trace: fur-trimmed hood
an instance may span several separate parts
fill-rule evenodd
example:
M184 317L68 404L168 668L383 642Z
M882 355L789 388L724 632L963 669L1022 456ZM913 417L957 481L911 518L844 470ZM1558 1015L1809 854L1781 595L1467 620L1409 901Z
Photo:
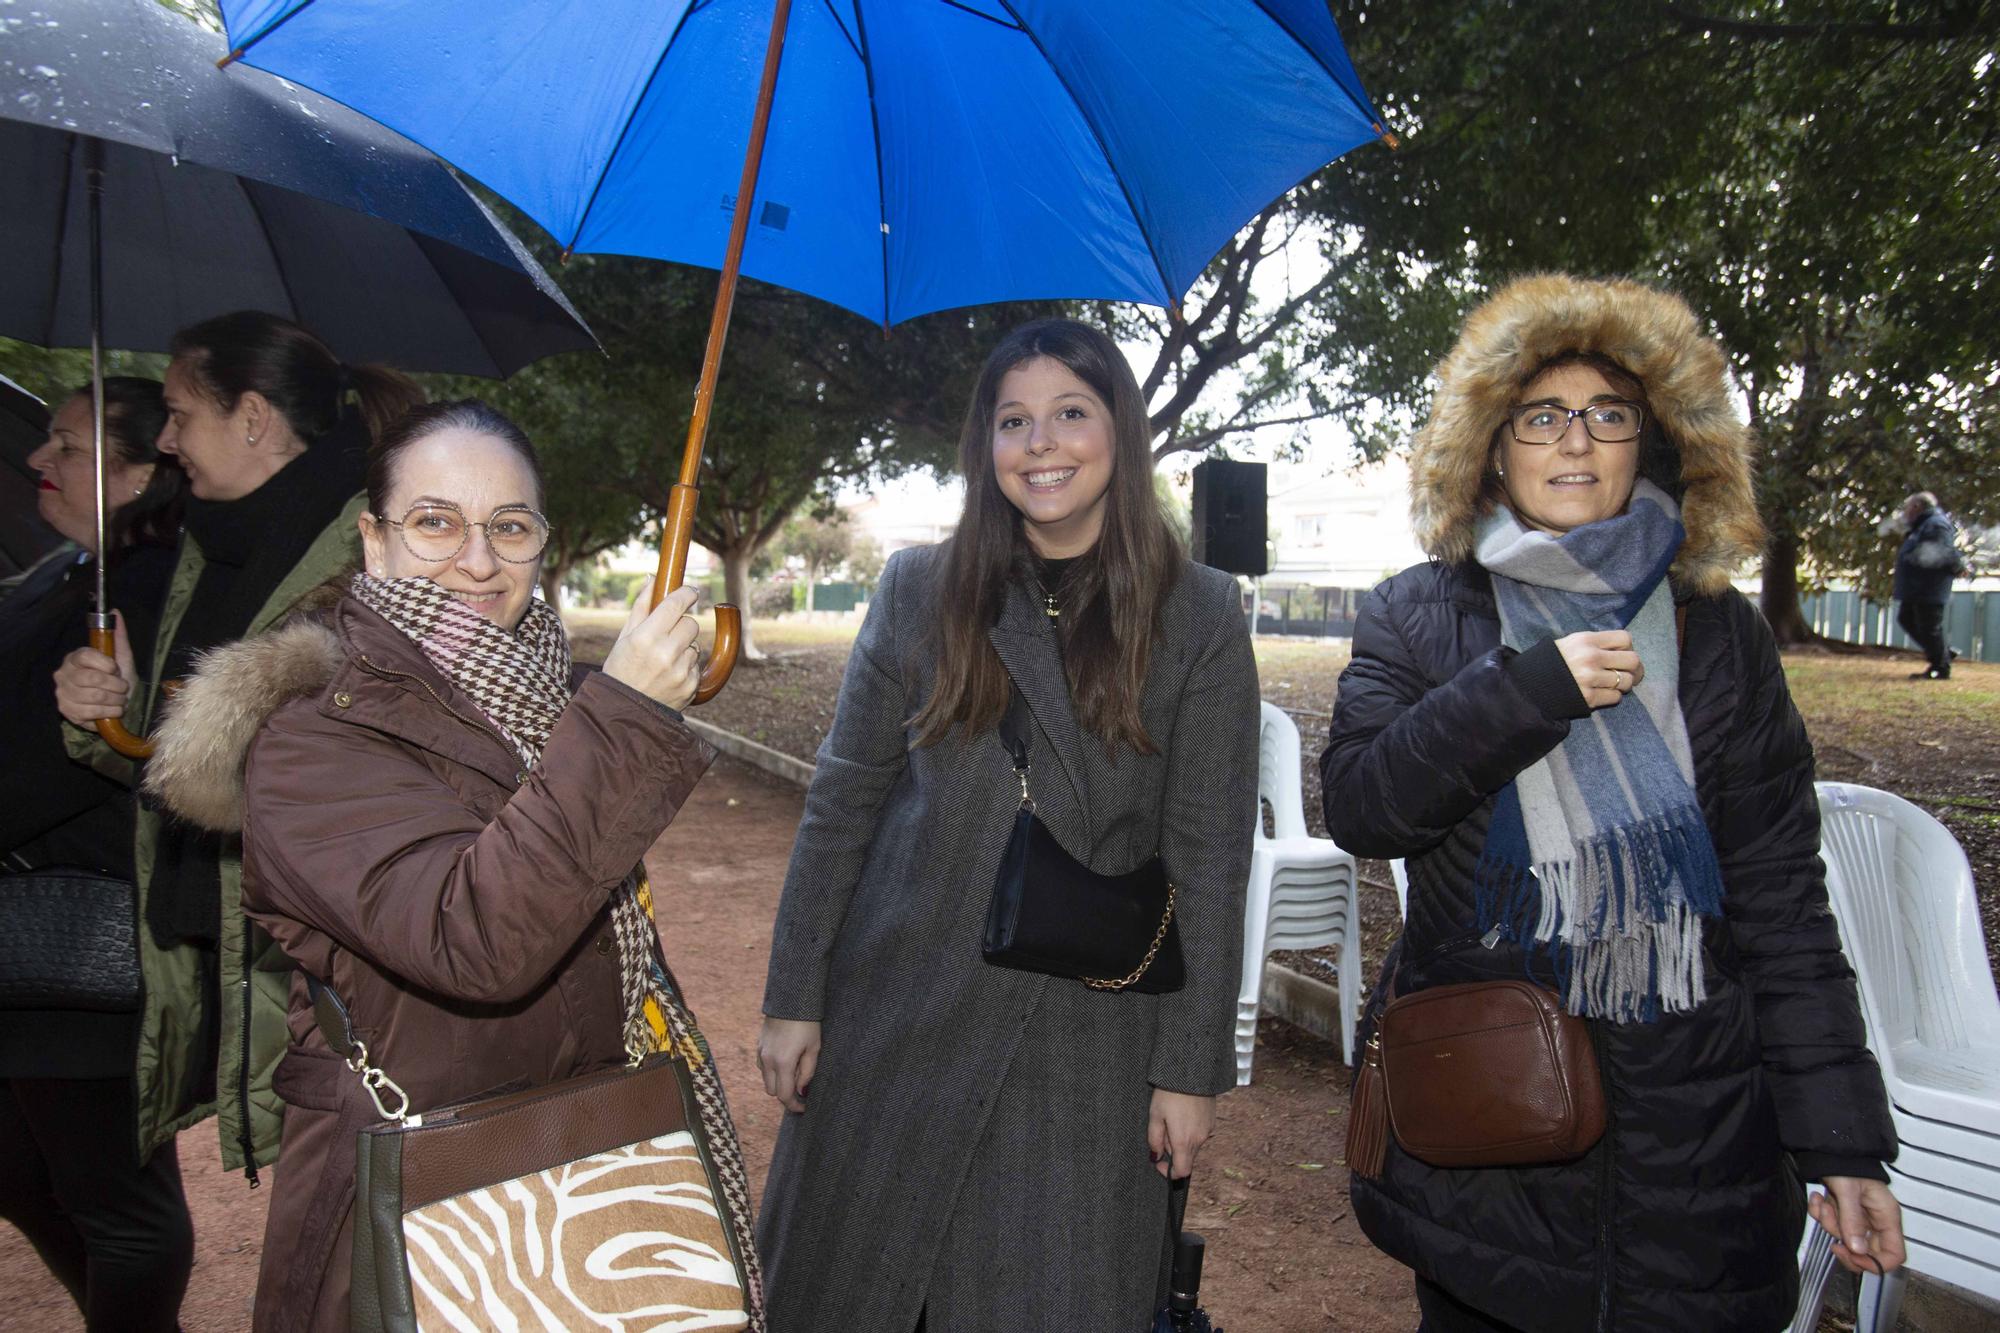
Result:
M1510 282L1469 316L1457 344L1436 370L1438 386L1429 421L1416 435L1411 462L1412 520L1421 546L1435 558L1455 562L1471 557L1494 433L1526 379L1556 354L1577 350L1607 356L1643 382L1655 419L1679 455L1683 482L1682 519L1689 535L1671 572L1680 585L1699 594L1720 593L1743 562L1761 553L1765 535L1755 504L1750 471L1756 440L1730 401L1723 350L1702 332L1693 311L1677 296L1628 280L1600 281L1547 273Z
M280 623L261 633L198 654L189 677L170 687L153 738L155 749L143 772L142 789L177 817L203 828L228 833L240 832L243 820L243 772L250 743L267 718L292 700L317 694L328 685L346 657L328 621L360 566L354 562L300 596Z
M283 705L323 692L347 659L334 629L320 616L297 618L277 628L203 653L167 708L154 736L155 752L145 769L143 789L179 818L203 828L238 833L243 826L245 764L251 742L266 720Z

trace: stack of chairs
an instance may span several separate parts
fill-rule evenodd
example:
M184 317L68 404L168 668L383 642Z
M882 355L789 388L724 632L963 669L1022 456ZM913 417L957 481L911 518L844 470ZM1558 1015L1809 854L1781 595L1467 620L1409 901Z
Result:
M1242 976L1235 1032L1238 1086L1250 1083L1265 963L1274 950L1338 949L1336 981L1345 1061L1352 1065L1360 996L1358 877L1355 859L1328 839L1309 836L1304 820L1299 730L1283 710L1264 702L1261 706L1259 810L1246 906ZM1267 807L1272 832L1264 830Z
M1985 950L1970 865L1950 831L1919 808L1890 793L1851 784L1819 783L1818 790L1829 895L1848 957L1855 969L1871 1046L1881 1065L1901 1148L1889 1172L1904 1214L1910 1270L2000 1301L2000 1003ZM1862 1279L1856 1333L1888 1333L1899 1315L1905 1278L1899 1273ZM1801 1329L1813 1328L1830 1259L1825 1238L1809 1223L1802 1259Z

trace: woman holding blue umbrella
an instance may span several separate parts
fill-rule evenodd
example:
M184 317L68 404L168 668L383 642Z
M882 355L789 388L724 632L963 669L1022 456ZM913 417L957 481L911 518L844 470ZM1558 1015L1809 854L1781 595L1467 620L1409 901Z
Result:
M981 1333L1001 1329L1142 1330L1158 1306L1168 1238L1168 1174L1185 1178L1214 1125L1214 1097L1234 1084L1232 1026L1258 769L1258 684L1235 581L1187 561L1155 498L1143 400L1124 357L1100 331L1067 320L1019 327L990 354L967 414L959 450L968 496L954 537L892 558L868 610L809 793L775 929L759 1055L767 1089L787 1108L766 1190L761 1228L772 1333L841 1329ZM997 965L987 919L1027 787L1036 817L1085 874L1119 875L1158 857L1171 884L1172 946L1144 919L1138 971L1082 978ZM1178 987L1140 994L1170 951L1183 972Z

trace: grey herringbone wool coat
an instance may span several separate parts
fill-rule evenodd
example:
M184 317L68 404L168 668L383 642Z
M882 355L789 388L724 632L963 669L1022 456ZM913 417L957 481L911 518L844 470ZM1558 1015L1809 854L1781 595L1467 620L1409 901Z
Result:
M1169 997L1092 991L1081 983L995 967L981 958L983 918L1020 797L1009 756L993 731L913 749L912 719L931 691L937 547L899 553L887 567L849 663L833 727L819 753L776 924L764 1013L822 1022L823 1049L803 1114L784 1117L759 1224L773 1333L908 1333L926 1309L929 1333L990 1333L1008 1329L1138 1333L1150 1326L1166 1233L1166 1186L1149 1160L1146 1133L1152 1088L1217 1095L1233 1085L1232 1033L1258 769L1259 685L1234 579L1190 563L1167 600L1141 703L1158 754L1115 753L1077 727L1051 624L1023 587L1014 588L990 639L1035 714L1031 781L1041 818L1069 851L1103 873L1130 870L1158 849L1176 885L1188 985Z

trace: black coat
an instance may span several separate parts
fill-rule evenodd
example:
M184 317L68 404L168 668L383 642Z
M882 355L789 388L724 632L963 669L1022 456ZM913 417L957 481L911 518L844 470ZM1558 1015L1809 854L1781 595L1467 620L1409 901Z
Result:
M1695 1011L1646 1024L1592 1023L1611 1117L1605 1138L1579 1162L1547 1168L1432 1170L1391 1146L1383 1176L1351 1182L1356 1218L1380 1248L1467 1303L1510 1325L1552 1333L1574 1330L1775 1330L1788 1322L1796 1297L1795 1253L1804 1220L1802 1182L1832 1173L1880 1177L1896 1146L1878 1068L1866 1048L1856 992L1824 891L1811 749L1764 621L1736 592L1686 600L1679 694L1693 748L1698 793L1724 874L1725 917L1706 928L1707 1000ZM1527 960L1509 943L1481 947L1471 872L1483 844L1494 794L1563 739L1581 698L1566 674L1546 672L1548 649L1519 655L1503 647L1488 575L1473 564L1412 567L1375 589L1363 607L1321 765L1327 826L1340 845L1359 856L1408 858L1410 904L1403 937L1389 961L1401 993L1441 984L1523 975Z
M0 604L0 855L8 868L71 865L129 878L133 872L133 798L130 789L71 759L64 748L64 724L56 708L52 676L67 654L87 642L85 615L93 602L94 566L70 558ZM130 1069L135 1015L79 1011L13 1010L0 1013L0 1078L109 1078ZM123 551L106 573L110 602L122 612L137 662L149 662L162 602L176 558L172 548L135 546Z
M1963 568L1963 558L1956 548L1954 524L1939 510L1932 507L1915 523L1899 548L1894 571L1892 596L1895 600L1919 603L1942 604L1949 600L1955 575Z

